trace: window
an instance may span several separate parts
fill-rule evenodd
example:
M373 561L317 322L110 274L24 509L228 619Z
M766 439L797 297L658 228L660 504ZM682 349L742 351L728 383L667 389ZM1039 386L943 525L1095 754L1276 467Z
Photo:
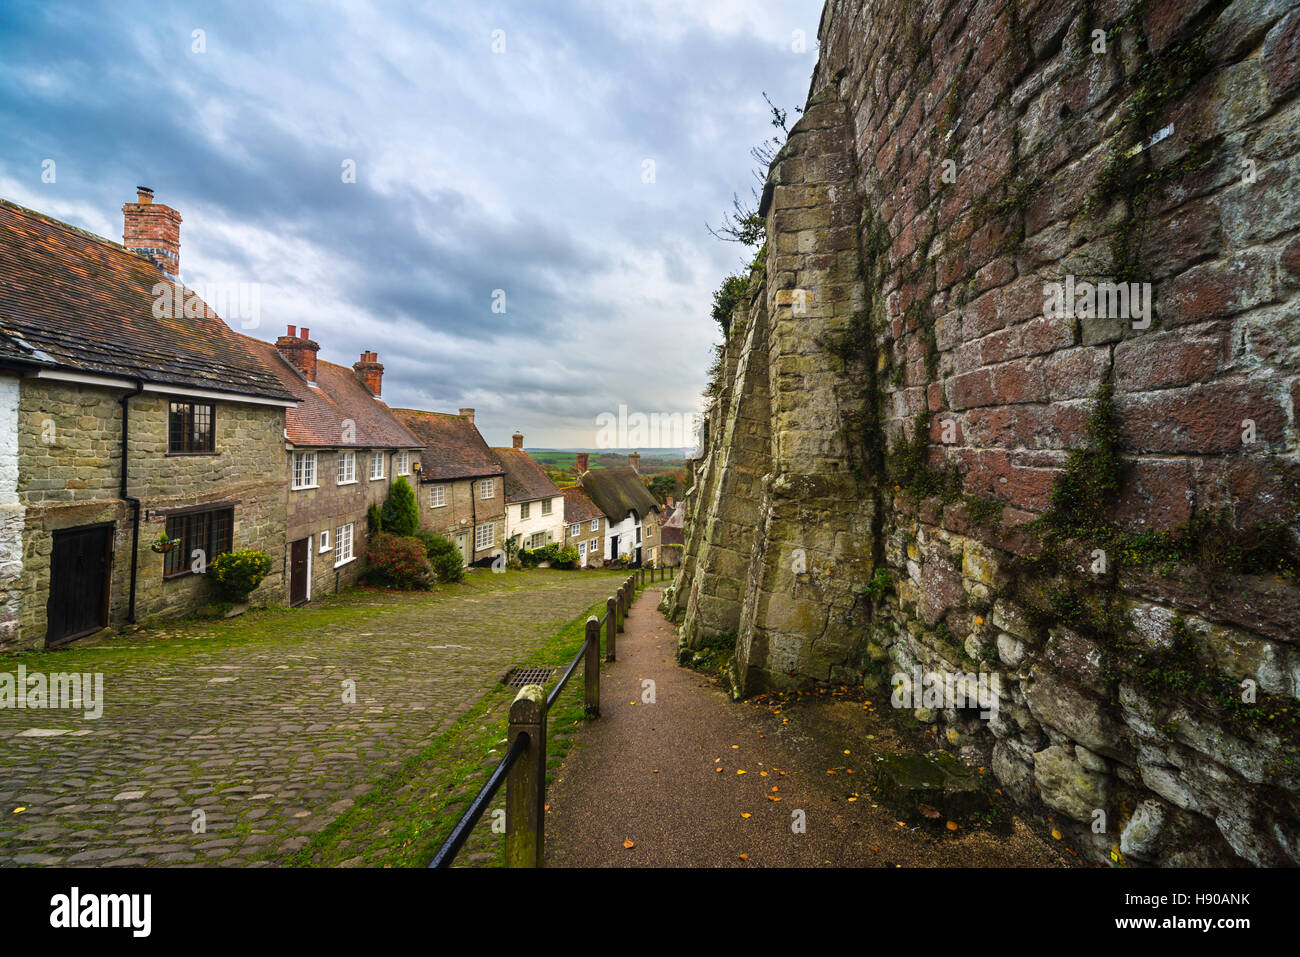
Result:
M550 499L543 499L541 505L541 514L544 516L549 516L552 512L552 503Z
M571 537L575 537L581 534L581 523L575 523L570 526L569 530L569 534Z
M396 454L396 458L395 475L409 475L409 453L405 451L401 451Z
M525 502L520 504L520 520L527 520L530 516L530 507L531 503Z
M480 486L480 494L482 500L488 500L495 497L495 479L489 478L481 481Z
M640 545L642 541L642 526L636 526L635 543Z
M350 523L337 528L335 538L335 568L353 559L353 524Z
M528 540L527 549L534 550L543 547L546 543L546 533L542 532L538 532L531 535Z
M192 454L211 453L215 451L214 434L215 410L214 404L172 401L169 408L168 452L172 454Z
M319 537L319 551L323 553L331 550L330 541L331 533L329 529L321 530Z
M495 542L494 534L495 528L493 524L484 524L476 527L475 532L475 550L477 551L492 547Z
M351 452L338 452L337 485L356 483L356 452Z
M599 544L599 539L592 539L589 543L589 549L593 555L597 553Z
M313 488L317 486L316 479L316 452L302 452L293 454L293 489Z
M430 507L435 508L446 507L446 485L433 485L430 490Z
M595 518L591 520L590 527L591 531L599 531L599 518Z
M382 479L385 477L384 460L384 452L371 452L369 459L369 476L370 480Z
M228 507L187 513L168 517L166 527L168 538L181 539L181 544L164 555L164 578L190 574L195 549L204 552L205 563L210 563L216 556L232 550L233 509Z

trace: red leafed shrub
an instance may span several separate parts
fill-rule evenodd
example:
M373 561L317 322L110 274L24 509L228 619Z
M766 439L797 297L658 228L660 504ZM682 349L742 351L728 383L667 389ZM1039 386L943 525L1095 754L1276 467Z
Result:
M420 590L429 588L433 579L433 572L427 557L424 543L419 538L399 536L383 532L370 535L366 550L367 569L362 578L366 583L380 587L404 590Z

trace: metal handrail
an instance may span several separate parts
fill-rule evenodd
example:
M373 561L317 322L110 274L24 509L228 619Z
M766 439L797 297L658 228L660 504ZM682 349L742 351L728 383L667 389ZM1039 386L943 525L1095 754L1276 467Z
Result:
M530 734L521 730L511 744L507 752L482 787L429 864L429 868L448 868L467 840L471 831L481 818L489 803L506 780L511 769L530 744ZM545 700L544 713L549 711L590 649L593 639L590 629L594 616L588 619L589 627L588 636L576 656ZM611 610L607 611L598 621L594 636L599 656L599 635L610 620ZM632 584L632 592L627 601L629 610L637 585L637 576L633 573L620 589L620 595L626 586ZM619 625L620 612L614 610L614 625ZM599 716L598 706L594 711L590 707L587 714ZM544 746L544 740L538 743Z
M529 734L522 733L517 736L505 755L478 793L428 866L430 868L442 868L449 867L503 782L511 768L529 744Z

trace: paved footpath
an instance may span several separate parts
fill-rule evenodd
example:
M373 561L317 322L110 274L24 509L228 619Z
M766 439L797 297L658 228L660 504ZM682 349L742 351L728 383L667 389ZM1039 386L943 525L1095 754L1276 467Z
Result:
M419 595L354 591L302 609L273 609L222 622L182 621L47 653L0 656L0 672L102 672L106 705L101 718L87 721L79 711L0 709L0 865L48 864L103 865L273 863L298 849L483 697L507 669L536 651L565 624L611 593L622 573L535 571L502 574L474 573L466 583Z
M753 702L734 703L713 680L675 664L676 632L657 610L660 591L647 589L635 603L618 643L618 661L601 669L602 718L583 729L548 794L547 861L550 866L1061 866L1074 862L1055 844L1017 819L1006 836L975 830L935 834L902 826L886 808L872 806L868 756L873 749L900 750L908 746L897 738L886 720L857 701L810 698L785 712ZM646 678L654 682L654 704L643 701Z

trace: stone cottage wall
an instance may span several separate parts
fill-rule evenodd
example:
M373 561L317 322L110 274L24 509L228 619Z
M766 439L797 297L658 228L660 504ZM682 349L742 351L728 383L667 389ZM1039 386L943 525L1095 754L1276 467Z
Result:
M1300 778L1296 709L1300 688L1300 595L1295 576L1300 535L1300 209L1300 13L1293 4L1252 2L924 2L831 0L824 11L811 98L768 178L766 270L753 294L768 304L766 340L750 333L737 359L727 416L757 396L750 364L768 366L768 463L759 494L732 480L745 505L723 492L742 446L733 427L713 430L689 500L687 550L672 598L742 589L733 680L740 693L861 675L874 688L916 665L942 673L997 673L1001 706L991 721L958 707L916 708L968 762L991 768L1008 795L1047 812L1097 859L1166 864L1300 862ZM1155 307L1119 316L1048 309L1051 283L1149 283ZM708 561L710 527L751 509L758 531L731 536L730 548L749 554L745 573ZM686 599L682 643L697 645L709 628Z
M151 551L150 545L165 528L165 510L212 502L234 502L233 547L262 549L276 560L270 573L249 599L257 605L284 601L285 567L280 560L285 548L284 410L279 407L216 402L216 455L168 456L168 398L151 392L131 398L128 493L142 499L136 595L137 620L188 614L212 599L211 583L199 575L163 580L163 557ZM17 435L19 461L18 500L25 509L22 572L13 591L19 606L18 626L5 649L44 647L53 531L100 522L115 522L109 623L124 623L129 603L131 509L118 498L120 477L121 391L48 380L26 379L22 380Z

